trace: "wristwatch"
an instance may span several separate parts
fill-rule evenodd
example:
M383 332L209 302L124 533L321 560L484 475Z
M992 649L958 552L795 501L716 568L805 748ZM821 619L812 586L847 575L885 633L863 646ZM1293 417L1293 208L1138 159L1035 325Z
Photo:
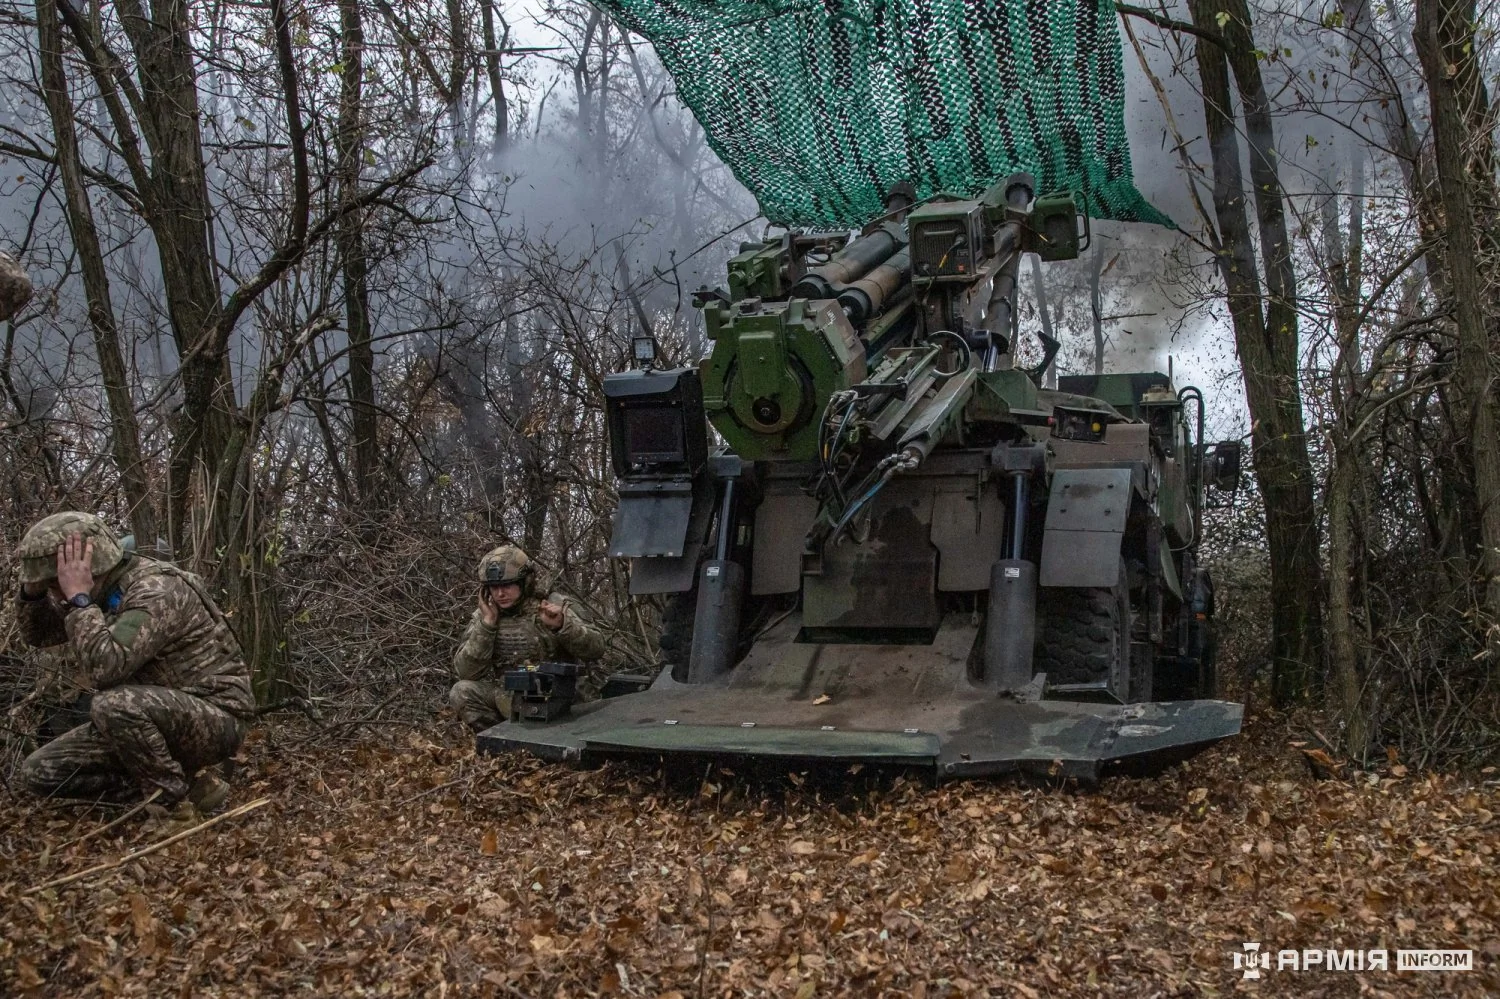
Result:
M68 599L68 603L75 608L81 609L91 606L93 602L90 596L86 593L78 593Z

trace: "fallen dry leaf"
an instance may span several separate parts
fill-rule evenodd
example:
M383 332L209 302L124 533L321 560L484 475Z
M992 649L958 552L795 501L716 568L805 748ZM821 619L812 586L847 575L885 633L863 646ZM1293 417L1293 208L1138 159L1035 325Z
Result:
M1446 777L1380 781L1315 779L1275 725L1252 722L1246 734L1156 778L1110 780L1095 788L1000 781L932 784L867 770L830 779L800 767L791 779L691 768L677 778L645 765L576 771L521 757L477 758L467 736L444 729L378 732L286 752L291 737L251 742L235 794L275 796L276 804L234 826L41 898L18 889L119 856L131 838L153 834L140 824L60 854L54 847L107 820L97 809L16 801L0 813L0 995L441 995L556 996L711 996L899 997L1229 995L1241 987L1228 953L1243 939L1279 946L1410 946L1476 950L1476 971L1421 985L1434 996L1500 996L1500 922L1491 873L1500 857L1500 788ZM1370 994L1404 994L1412 985L1392 976L1368 982ZM1273 976L1258 992L1292 995Z

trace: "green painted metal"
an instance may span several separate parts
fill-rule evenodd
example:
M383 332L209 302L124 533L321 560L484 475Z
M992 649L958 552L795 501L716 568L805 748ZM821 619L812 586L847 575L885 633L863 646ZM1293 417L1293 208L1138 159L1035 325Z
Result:
M602 752L636 749L659 752L730 754L935 765L941 750L941 740L934 733L869 731L825 731L802 728L699 725L623 725L589 733L583 741L584 749Z
M756 304L744 310L710 306L705 311L709 336L715 341L713 351L701 368L705 409L711 422L736 454L748 460L776 459L807 460L816 455L817 425L812 417L828 397L862 379L865 372L863 346L836 303L795 299L788 302Z
M779 240L760 244L742 244L740 253L731 259L727 266L730 295L733 300L752 298L772 299L784 297L787 290L784 284L782 270L782 248Z
M1170 379L1164 372L1122 372L1093 375L1077 375L1060 377L1058 383L1061 390L1100 399L1129 417L1139 418L1143 415L1138 408L1144 393L1154 386L1170 386Z
M1038 407L1038 395L1036 385L1024 371L1012 368L980 373L978 388L970 402L966 415L970 421L987 420L1003 420L1016 411L1035 411Z

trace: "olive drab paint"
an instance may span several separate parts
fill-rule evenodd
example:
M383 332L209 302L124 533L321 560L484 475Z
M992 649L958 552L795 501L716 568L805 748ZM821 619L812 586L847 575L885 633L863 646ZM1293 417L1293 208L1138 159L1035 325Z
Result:
M662 672L650 689L556 715L499 724L478 736L486 751L520 748L560 759L652 752L883 761L930 766L942 777L1028 770L1093 778L1124 761L1164 761L1238 732L1243 708L1214 699L1211 580L1197 561L1204 486L1231 482L1229 457L1206 473L1202 394L1156 371L1045 379L1059 344L1038 334L1038 351L1025 350L1015 302L1020 256L1069 259L1089 243L1075 200L1065 193L1037 199L1033 177L1017 173L969 199L946 195L900 205L858 234L793 231L743 246L728 266L728 290L703 288L693 296L714 347L697 370L643 368L606 377L604 391L619 497L610 550L631 561L632 593L666 594ZM724 443L703 461L685 461L683 442L701 437L706 422ZM696 376L702 393L682 390Z

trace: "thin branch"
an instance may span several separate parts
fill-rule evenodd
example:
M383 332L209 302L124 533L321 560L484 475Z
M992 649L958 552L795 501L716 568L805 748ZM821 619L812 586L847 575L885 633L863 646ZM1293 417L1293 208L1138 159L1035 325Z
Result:
M1178 157L1185 175L1185 180L1196 212L1207 236L1207 243L1190 234L1184 233L1217 258L1222 253L1223 247L1215 225L1200 197L1197 189L1195 164L1186 151L1188 143L1183 136L1161 80L1151 68L1146 55L1130 24L1126 21L1121 24L1136 53L1142 70L1152 85L1164 114L1169 129L1175 141L1174 150Z
M1176 20L1165 14L1128 4L1116 3L1115 8L1121 15L1138 18L1168 31L1189 34L1207 41L1223 49L1228 48L1220 33L1199 27L1191 23ZM1121 22L1127 26L1129 22Z
M102 872L120 867L128 863L150 855L221 822L246 814L271 802L271 798L264 797L209 819L199 824L151 845L128 853L113 861L98 865L72 875L52 880L25 890L23 894L28 895L80 881Z
M105 172L83 164L82 171L86 177L120 197L134 212L139 213L143 210L143 204L137 191L127 183ZM14 155L21 158L49 164L54 166L58 165L55 152L49 153L37 147L29 148L0 140L0 154Z
M144 800L123 814L104 825L72 840L58 847L58 852L76 845L81 844L122 824L146 808L160 797L163 791L159 788Z

